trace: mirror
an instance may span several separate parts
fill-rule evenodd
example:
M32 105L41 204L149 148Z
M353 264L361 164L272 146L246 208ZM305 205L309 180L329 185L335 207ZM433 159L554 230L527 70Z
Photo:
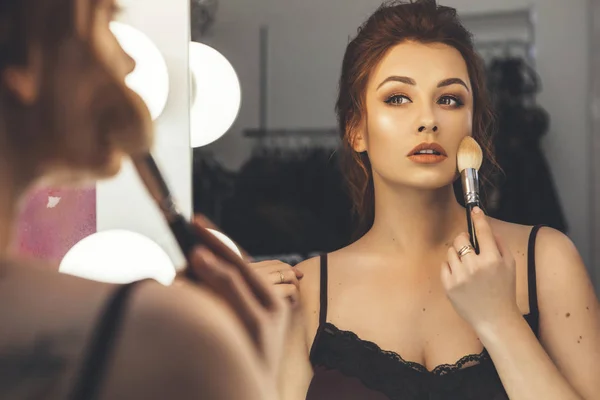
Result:
M258 259L274 257L294 262L341 247L350 241L353 224L342 178L336 164L339 142L334 109L337 85L343 54L349 37L354 37L357 26L380 4L376 1L366 1L350 7L339 2L291 4L287 2L262 1L251 5L241 1L204 4L204 14L198 10L204 2L191 2L199 14L211 16L209 27L192 18L192 30L198 32L196 39L225 54L239 75L243 96L238 119L221 140L194 150L194 208L214 221L238 243ZM462 22L474 35L476 47L485 60L489 84L501 105L500 130L505 133L497 136L498 159L508 176L487 189L488 212L493 216L521 224L543 223L570 234L588 265L591 257L590 224L583 212L590 196L584 176L574 180L568 171L586 171L590 154L582 151L589 139L585 101L587 84L584 64L564 61L569 47L568 60L585 59L587 53L583 47L567 45L582 40L580 33L568 32L566 37L547 46L539 47L540 37L555 24L564 25L557 9L550 15L540 15L536 7L516 5L497 9L493 2L450 2L448 6L457 6ZM570 96L578 105L567 110L557 101L567 89L553 78L563 73L568 74ZM512 178L515 156L537 181L533 184ZM528 188L526 205L516 190L524 185ZM572 16L574 27L587 23ZM521 111L507 108L511 104L522 104ZM527 148L527 152L514 152L515 148Z

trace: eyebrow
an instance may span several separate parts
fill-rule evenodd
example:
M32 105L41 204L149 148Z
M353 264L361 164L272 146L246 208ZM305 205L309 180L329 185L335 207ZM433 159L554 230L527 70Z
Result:
M378 89L385 84L389 82L399 82L414 86L416 83L414 79L404 76L391 76L387 78L382 82L381 82L377 88ZM458 84L464 86L470 93L470 91L466 83L462 79L458 78L451 78L440 81L437 86L439 88L449 86L454 84Z

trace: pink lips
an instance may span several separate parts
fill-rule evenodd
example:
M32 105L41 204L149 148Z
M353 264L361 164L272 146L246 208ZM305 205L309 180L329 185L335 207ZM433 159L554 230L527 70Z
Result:
M444 148L440 145L436 143L424 143L426 142L420 144L411 150L406 156L412 161L421 164L434 164L439 163L447 159L447 154Z

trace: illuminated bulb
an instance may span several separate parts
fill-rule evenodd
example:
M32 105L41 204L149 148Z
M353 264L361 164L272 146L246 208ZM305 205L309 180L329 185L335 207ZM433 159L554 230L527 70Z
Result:
M235 244L229 237L222 233L213 229L206 229L210 232L215 236L228 247L242 259L242 255L239 249Z
M216 50L204 44L191 41L189 56L190 61L191 85L190 91L191 95L191 144L193 148L205 146L217 140L225 134L233 124L239 112L241 100L241 87L235 70L226 58Z
M101 282L123 284L143 279L151 278L165 285L170 285L175 278L176 272L174 265L165 251L156 243L144 235L135 232L124 230L107 230L90 235L79 242L69 250L61 262L59 272Z

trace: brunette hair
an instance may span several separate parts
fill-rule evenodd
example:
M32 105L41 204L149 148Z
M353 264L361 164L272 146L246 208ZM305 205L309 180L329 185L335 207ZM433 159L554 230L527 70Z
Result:
M129 153L149 147L149 130L143 114L148 111L140 98L115 76L100 56L93 42L92 28L100 0L0 0L0 141L3 157L9 157L19 179L30 180L52 172L63 174L66 179L70 174L96 177L115 174L115 150ZM26 68L39 63L37 95L32 104L25 104L8 83L6 71L11 68Z
M494 115L491 103L487 93L483 60L475 51L471 33L463 27L454 8L437 5L435 0L395 1L383 3L359 28L356 36L347 46L343 61L336 107L339 130L342 136L341 165L353 205L353 210L358 220L356 235L361 236L371 227L374 219L374 187L370 162L367 153L356 153L352 147L355 131L366 114L365 99L365 90L370 74L391 48L401 42L409 40L424 43L442 43L456 48L465 59L473 91L474 107L472 135L481 146L484 154L484 163L480 172L484 183L488 180L490 171L497 166L492 152L492 130L494 123Z

